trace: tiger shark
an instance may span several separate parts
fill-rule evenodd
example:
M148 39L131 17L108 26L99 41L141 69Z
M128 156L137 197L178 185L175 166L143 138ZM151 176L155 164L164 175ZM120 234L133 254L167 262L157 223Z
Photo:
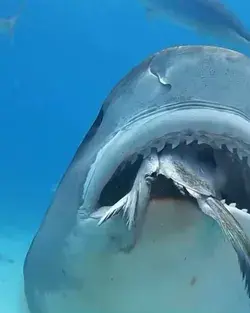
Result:
M196 31L196 32L219 38L222 38L226 41L231 43L235 42L238 43L249 44L250 40L250 33L233 11L230 10L224 2L217 0L140 0L146 9L149 16L160 16L165 17L174 23Z
M234 51L212 46L177 46L155 53L134 68L118 83L105 100L96 119L80 145L74 157L60 182L42 223L31 244L26 256L23 269L24 287L24 300L29 313L112 313L219 312L223 313L248 312L250 307L250 219L249 208L250 192L249 188L250 174L250 58Z

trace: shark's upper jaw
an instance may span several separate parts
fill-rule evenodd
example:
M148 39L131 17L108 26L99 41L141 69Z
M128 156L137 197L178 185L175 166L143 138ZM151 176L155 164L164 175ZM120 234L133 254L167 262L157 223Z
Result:
M154 148L159 152L166 148L173 149L179 145L187 144L201 151L210 150L211 161L215 161L217 166L223 169L227 177L226 187L221 193L226 199L227 203L236 202L238 207L249 210L248 203L250 195L247 184L250 179L250 141L250 124L248 120L237 112L227 109L218 109L215 104L187 102L175 106L173 110L145 114L141 119L136 117L130 124L114 136L99 153L93 166L94 170L92 174L90 169L88 184L85 184L85 194L83 203L79 210L80 219L102 206L112 205L128 192L143 158L147 157ZM232 179L241 185L241 192L235 190L231 183Z
M200 140L189 138L182 139L177 147L167 142L164 146L164 151L178 148L184 145L188 145L199 153L199 157L204 161L210 163L214 166L218 167L222 172L226 174L226 180L223 184L223 188L220 190L221 194L221 200L224 200L228 204L234 206L239 209L243 209L244 212L250 212L249 200L250 198L250 190L247 183L250 178L250 168L247 161L249 159L245 156L238 154L237 148L233 148L234 143L230 141L230 145L220 143L220 147L216 141L213 142L208 140L203 136ZM128 193L131 189L137 173L142 163L144 155L139 153L133 156L133 158L123 162L115 172L112 177L102 190L98 203L100 207L105 206L112 206ZM164 176L160 175L152 185L151 198L179 198L188 197L188 193L184 197L175 186L171 180L167 180ZM158 150L160 155L161 150ZM239 185L239 188L234 187Z
M84 218L96 210L99 206L98 201L104 187L109 181L119 166L139 154L148 155L152 147L156 147L158 151L162 149L166 143L177 145L180 141L203 140L209 144L211 142L220 148L222 144L226 144L229 150L236 147L239 155L248 156L250 149L250 129L249 124L250 110L247 104L250 85L250 63L248 58L236 52L216 47L196 47L189 46L171 48L160 52L149 58L133 69L114 89L104 103L103 108L103 118L91 142L91 146L82 158L86 160L92 152L91 162L87 162L87 172L82 185L82 200L78 208L78 218Z

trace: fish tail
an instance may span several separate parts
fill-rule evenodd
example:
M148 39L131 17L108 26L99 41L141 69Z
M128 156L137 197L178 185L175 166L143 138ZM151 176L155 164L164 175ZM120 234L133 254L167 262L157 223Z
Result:
M133 190L121 199L115 204L109 208L101 218L99 221L98 225L102 224L109 219L120 212L123 211L123 215L127 214L127 224L129 229L131 229L133 224L135 220L136 212L136 208L138 197L138 192L137 190Z
M241 36L246 43L249 44L250 44L250 32L244 32L243 36L242 34Z
M238 37L239 39L247 44L250 44L250 32L246 29L242 27L241 27L235 31L234 36L235 34L237 38Z
M248 295L250 298L250 241L239 223L230 212L224 204L220 201L211 197L207 197L204 201L209 209L205 209L203 212L211 217L216 220L216 221L220 226L225 236L231 243L234 249L237 254L238 260L242 274L243 280L245 283L245 287ZM202 210L202 204L201 208Z
M26 0L24 0L22 1L17 13L13 16L9 18L8 22L9 22L8 32L12 46L14 43L14 30L16 23L18 19L22 13L26 5Z
M125 208L128 201L128 195L125 195L125 196L112 206L105 212L103 212L103 214L98 223L99 226L115 215L116 215Z

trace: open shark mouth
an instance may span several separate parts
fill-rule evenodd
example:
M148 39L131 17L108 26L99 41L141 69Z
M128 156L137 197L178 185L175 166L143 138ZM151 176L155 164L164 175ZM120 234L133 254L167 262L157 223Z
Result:
M37 233L32 242L24 263L24 279L25 295L31 313L63 312L153 312L157 306L157 312L171 311L186 312L208 311L209 303L212 302L212 312L232 312L231 303L237 308L243 297L249 310L250 286L250 240L245 232L249 235L250 209L250 122L249 92L250 88L250 59L238 53L218 47L194 46L179 46L160 51L142 62L123 78L105 100L98 116L82 142L58 186L51 204ZM189 277L197 276L196 268L199 263L203 281L195 288L190 288ZM213 284L220 274L221 284L215 291ZM224 237L229 244L224 250ZM187 199L189 201L172 201L170 200ZM174 299L170 306L169 300Z
M121 213L125 219L129 230L134 230L137 238L147 213L146 209L150 200L156 198L171 198L187 197L196 200L201 211L216 221L221 228L225 236L231 243L236 252L248 295L250 295L250 242L242 227L230 212L229 207L232 206L248 214L250 209L249 204L250 197L249 190L250 169L247 156L237 147L239 143L230 142L230 145L225 142L208 141L206 137L196 139L190 136L190 138L178 141L173 144L166 143L149 149L147 154L139 153L134 155L132 159L124 161L118 168L102 191L99 200L99 206L109 208L100 218L99 225L113 216ZM191 163L189 159L190 155L195 155L195 159L191 157Z
M170 151L178 146L187 145L196 151L200 159L206 162L211 163L216 167L221 168L226 172L226 180L221 192L221 200L227 204L235 207L248 213L250 212L250 185L247 183L250 179L250 168L248 162L248 156L238 149L238 145L233 142L224 143L220 142L206 140L204 135L201 139L196 139L190 136L190 138L184 139L173 144L169 143L163 143L162 145L156 144L155 147L158 153L166 149ZM112 177L102 190L99 200L99 206L111 206L116 203L131 190L133 184L138 171L142 163L144 158L148 156L150 149L147 154L141 153L136 154L121 164L115 172ZM173 182L162 175L159 175L152 185L150 198L189 197L188 193L184 196L174 184Z

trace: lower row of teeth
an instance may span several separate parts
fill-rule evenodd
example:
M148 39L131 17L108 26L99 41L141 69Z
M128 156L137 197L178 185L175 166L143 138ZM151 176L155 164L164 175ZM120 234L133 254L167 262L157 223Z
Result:
M136 221L136 215L138 215L138 211L144 211L146 208L150 200L151 184L152 180L155 180L149 175L153 173L162 174L168 178L171 178L176 186L183 195L186 191L193 197L197 199L201 196L196 192L192 192L192 190L187 187L180 184L167 174L166 167L162 170L159 159L158 154L155 150L155 152L150 154L147 158L145 158L138 172L133 185L132 190L116 203L112 206L107 209L101 217L98 224L100 225L109 219L113 216L121 212L127 217L127 223L129 230ZM227 204L225 199L220 201L226 209L234 208L238 209L236 203ZM247 209L241 209L242 212L247 213ZM144 175L142 180L142 174Z

